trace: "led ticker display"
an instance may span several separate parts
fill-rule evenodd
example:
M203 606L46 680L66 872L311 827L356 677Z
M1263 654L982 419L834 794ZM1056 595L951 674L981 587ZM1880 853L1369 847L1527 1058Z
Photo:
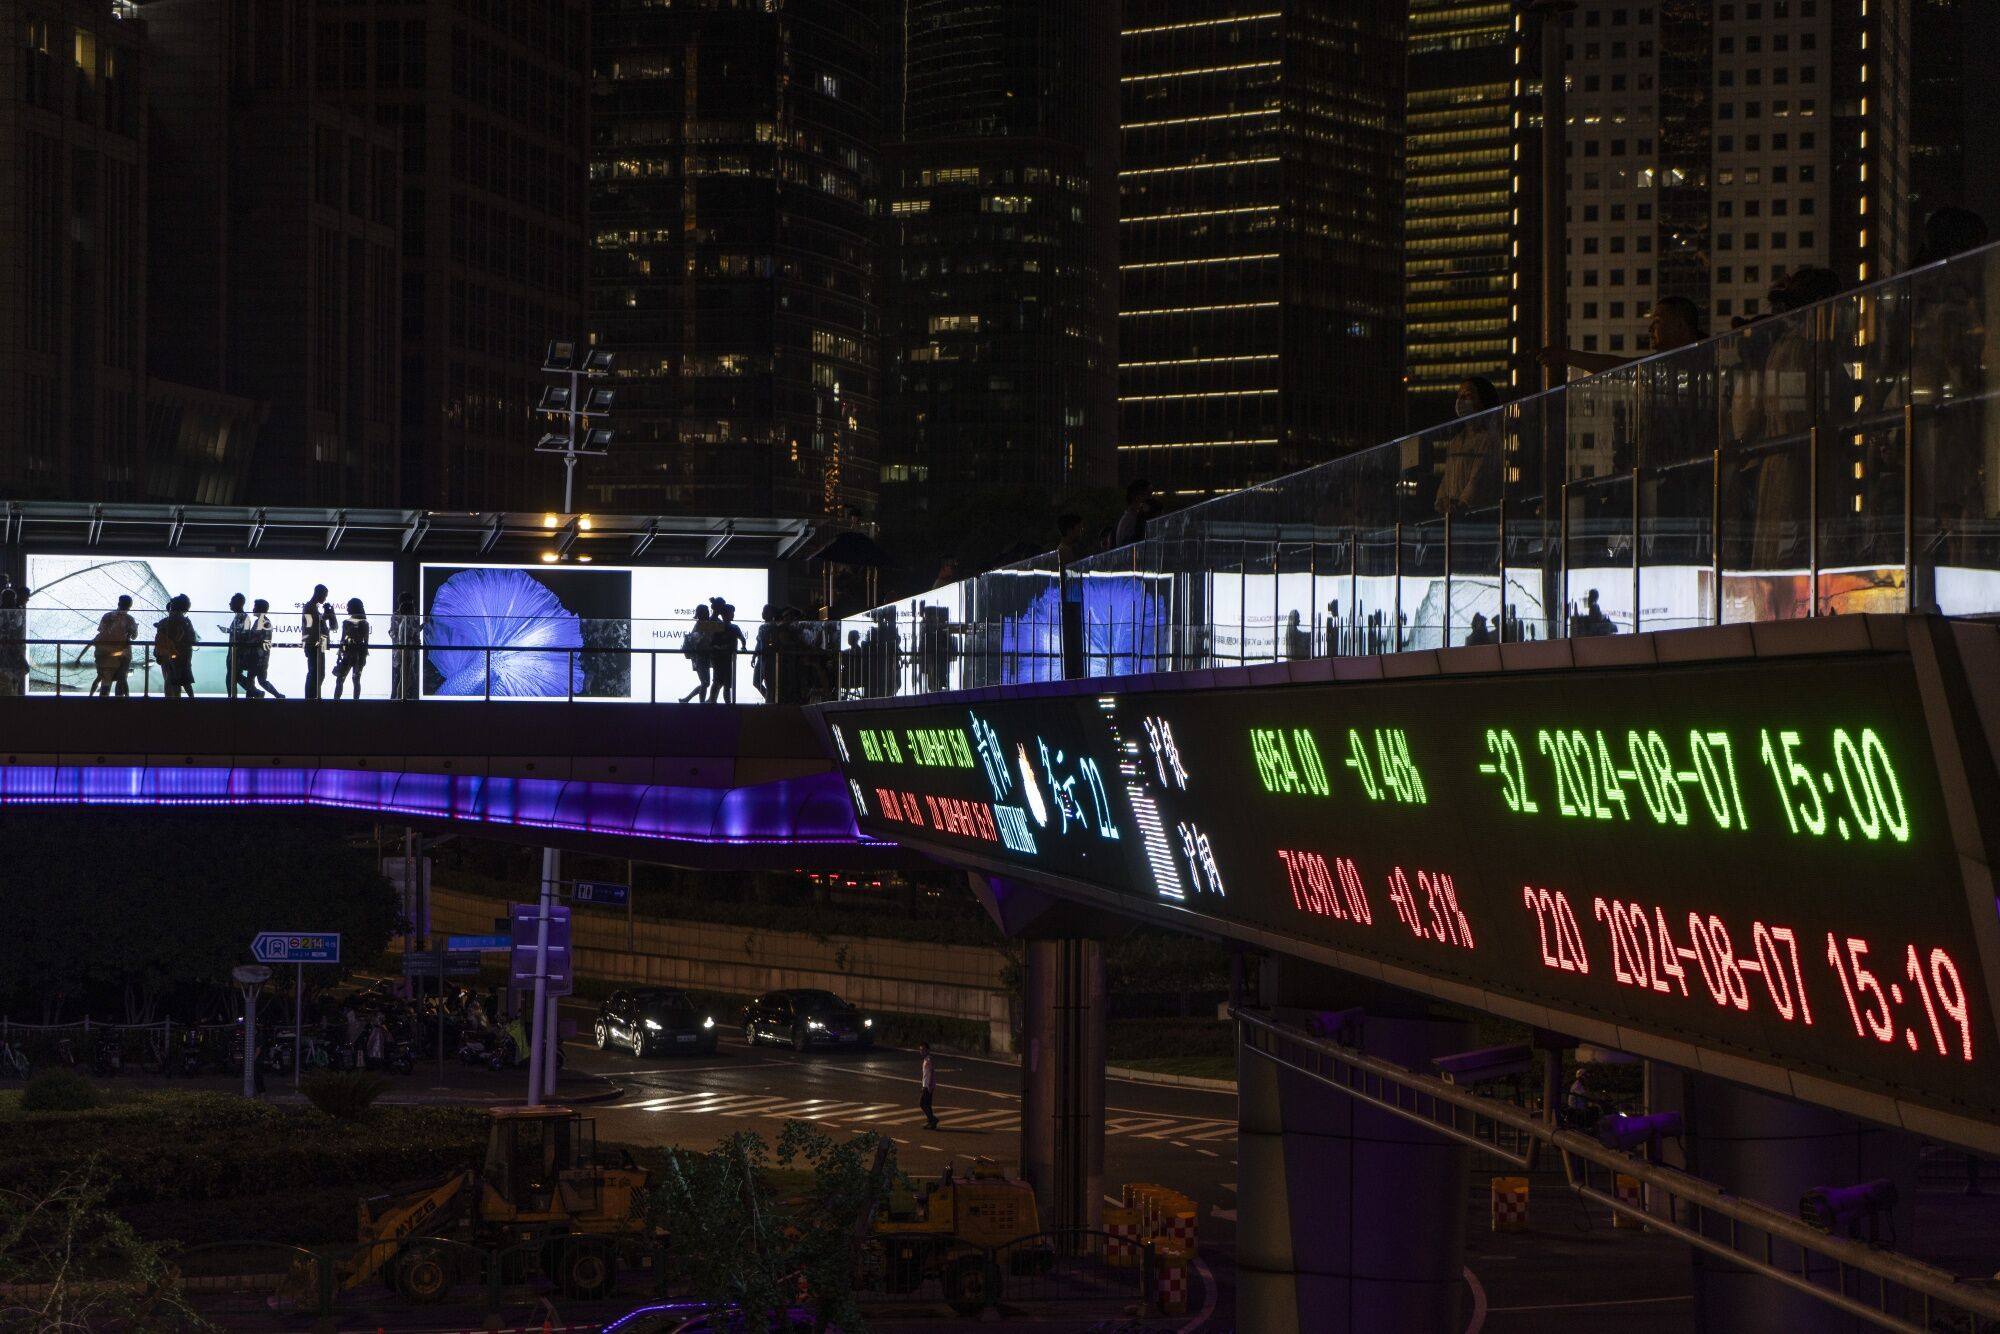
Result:
M989 864L1070 879L1249 929L1963 1115L2000 1117L2000 1053L1974 912L1954 845L1914 670L1907 656L1876 655L1647 670L997 700L945 706L834 709L827 716L845 738L848 775L870 799L859 814L865 829L970 853ZM856 739L870 731L896 734L901 762L869 758Z

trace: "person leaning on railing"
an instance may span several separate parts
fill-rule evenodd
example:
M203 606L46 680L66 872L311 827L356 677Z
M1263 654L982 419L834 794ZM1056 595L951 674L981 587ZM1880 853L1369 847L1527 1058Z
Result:
M1656 302L1648 318L1648 355L1654 355L1698 342L1703 338L1703 316L1700 308L1689 298L1669 295ZM1635 359L1612 354L1604 354L1551 345L1537 353L1539 364L1552 369L1577 370L1589 375L1622 366Z

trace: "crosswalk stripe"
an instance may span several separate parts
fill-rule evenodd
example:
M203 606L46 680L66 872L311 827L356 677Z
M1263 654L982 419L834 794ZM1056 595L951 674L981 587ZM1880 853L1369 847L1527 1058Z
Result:
M989 1129L1016 1122L1019 1114L1011 1111L983 1113L965 1117L949 1116L941 1118L943 1129Z
M924 1119L924 1114L919 1110L906 1110L886 1115L875 1116L869 1118L870 1124L885 1125L896 1125L916 1122Z
M1199 1143L1229 1140L1237 1137L1238 1129L1235 1125L1225 1125L1214 1129L1193 1133L1187 1136L1190 1141Z
M1139 1138L1159 1139L1168 1138L1193 1140L1206 1137L1212 1138L1227 1135L1233 1136L1236 1132L1236 1126L1219 1126L1209 1121L1184 1121L1175 1126L1140 1134Z
M1180 1118L1164 1117L1122 1117L1107 1120L1106 1125L1107 1132L1118 1134L1133 1134L1144 1129L1152 1129L1179 1124Z
M711 1093L684 1093L652 1099L640 1105L649 1110L672 1110L678 1112L728 1113L751 1105L777 1100L756 1095Z

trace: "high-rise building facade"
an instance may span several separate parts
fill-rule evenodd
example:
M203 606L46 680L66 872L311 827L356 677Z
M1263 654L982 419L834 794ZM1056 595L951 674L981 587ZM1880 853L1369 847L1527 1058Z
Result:
M1605 0L1569 14L1568 256L1569 342L1586 351L1637 356L1646 350L1646 320L1656 298L1676 295L1694 301L1713 331L1767 312L1766 296L1774 281L1799 268L1829 267L1842 287L1886 277L1905 266L1913 249L1909 214L1910 0Z
M0 429L10 443L0 450L0 491L11 497L231 503L241 499L255 442L257 406L209 381L181 382L179 368L161 361L148 324L176 325L182 313L152 297L150 279L160 272L149 237L164 220L149 198L157 154L152 83L160 68L146 20L114 0L0 0L0 31L7 35L0 78ZM162 172L179 169L169 155Z
M1919 226L1936 210L1949 207L1970 209L1992 228L2000 228L2000 172L1992 171L1990 146L2000 141L2000 79L1992 78L1988 62L2000 45L2000 6L1989 0L1911 0L1911 159L1912 223Z
M1521 356L1512 312L1521 297L1514 246L1518 238L1512 181L1516 172L1516 24L1511 0L1410 0L1405 146L1404 270L1408 423L1413 429L1451 418L1457 386L1468 377L1486 378L1506 393L1519 387Z
M314 74L323 57L311 2L232 4L220 0L152 0L141 9L154 47L149 84L156 169L152 177L151 357L157 369L177 381L255 400L263 406L244 497L272 505L392 505L400 498L398 310L399 306L397 145L394 132L322 93Z
M1391 437L1403 419L1402 184L1406 0L1164 0L1128 7L1123 24L1119 387L1121 472L1181 498L1223 493Z
M803 517L872 513L877 486L876 298L869 207L876 185L878 27L866 0L729 0L663 7L645 0L600 0L594 10L591 187L591 333L617 359L613 452L580 468L579 484L593 506Z
M548 340L578 337L585 322L588 262L586 229L590 9L585 0L549 0L509 4L450 0L317 0L313 78L319 95L356 110L395 136L401 153L401 421L403 491L407 502L442 508L529 508L560 505L562 469L532 451L540 432L541 359Z
M1116 4L1051 5L1037 0L912 0L892 6L885 75L885 185L881 215L884 337L883 485L885 509L939 505L1003 481L1053 495L1115 479L1117 292L1118 25Z
M146 365L143 331L145 310L146 126L139 82L144 30L117 17L111 5L80 0L31 7L0 2L0 27L8 44L0 68L16 75L0 85L0 427L10 439L0 450L0 475L11 494L68 497L87 485L127 488L138 475Z

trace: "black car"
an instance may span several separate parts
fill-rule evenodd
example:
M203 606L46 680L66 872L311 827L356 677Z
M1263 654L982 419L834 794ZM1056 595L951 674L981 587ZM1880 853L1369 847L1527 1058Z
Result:
M874 1021L829 991L805 989L772 991L757 998L745 1009L744 1036L749 1044L770 1040L789 1043L801 1052L815 1046L868 1048L872 1046Z
M685 992L669 989L635 989L614 991L601 1007L593 1031L595 1046L602 1051L615 1045L624 1046L641 1058L665 1052L714 1053L718 1042L715 1019L695 1005Z

